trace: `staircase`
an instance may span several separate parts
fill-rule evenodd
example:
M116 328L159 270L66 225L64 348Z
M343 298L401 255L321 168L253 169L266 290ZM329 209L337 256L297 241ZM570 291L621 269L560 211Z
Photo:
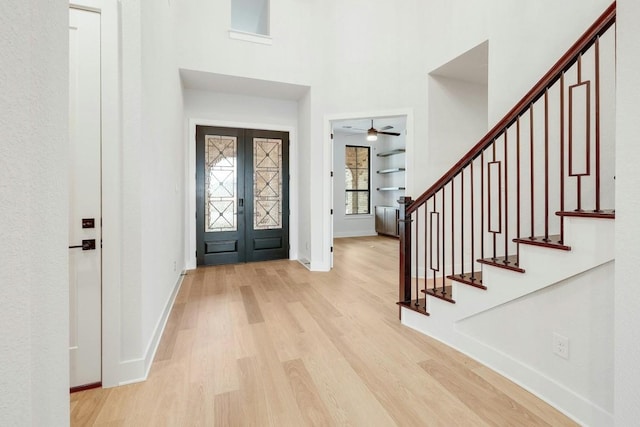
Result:
M399 304L402 323L444 342L501 371L552 403L560 401L564 411L589 424L606 424L611 414L601 408L595 409L580 396L574 396L551 378L540 379L523 367L517 367L504 355L490 349L467 331L467 325L477 316L580 275L603 268L614 260L614 229L615 59L615 26L616 6L614 2L522 99L461 159L433 185L415 200L410 197L400 198L400 251ZM515 323L519 319L503 319Z

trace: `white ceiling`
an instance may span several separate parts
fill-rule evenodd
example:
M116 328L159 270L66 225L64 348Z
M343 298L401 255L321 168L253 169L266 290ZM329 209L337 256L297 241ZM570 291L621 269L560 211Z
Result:
M372 118L365 118L361 119L348 119L332 121L333 131L339 133L357 133L362 132L357 129L362 129L366 130L370 128ZM394 117L385 117L373 118L373 124L375 128L379 130L388 125L394 128L387 131L403 133L406 128L406 116L396 116Z
M202 90L241 95L287 100L298 100L308 91L309 87L301 85L233 76L221 74L197 71L184 69L180 69L180 74L183 84L186 89Z

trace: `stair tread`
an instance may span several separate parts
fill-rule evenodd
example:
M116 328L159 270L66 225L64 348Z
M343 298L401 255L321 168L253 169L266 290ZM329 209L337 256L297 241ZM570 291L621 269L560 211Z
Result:
M482 283L482 274L481 270L476 272L470 273L456 274L447 276L447 280L448 279L478 288L485 290L488 289ZM472 281L472 274L474 279Z
M412 300L409 302L397 302L397 305L401 306L424 315L428 316L430 315L426 310L426 298L420 298L417 300ZM416 301L420 305L416 306Z
M429 288L425 290L421 290L421 292L426 294L446 301L450 303L455 303L455 300L451 299L452 293L452 285L445 285L444 290L444 294L442 287L438 287L434 290L433 288Z
M556 212L556 215L566 217L581 217L592 218L611 219L615 219L615 209L605 209L598 211L591 210L571 211L560 211Z
M506 269L517 272L523 273L526 271L517 265L517 255L510 255L506 257L506 263L504 256L495 258L496 259L490 258L480 259L476 260L480 263Z
M566 245L561 242L560 235L549 235L545 241L545 236L527 237L517 238L513 239L513 242L524 244L544 247L568 251L571 250L571 247Z

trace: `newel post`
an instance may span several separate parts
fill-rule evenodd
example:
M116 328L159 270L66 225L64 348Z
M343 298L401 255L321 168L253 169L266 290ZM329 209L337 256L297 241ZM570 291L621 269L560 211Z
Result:
M410 214L407 215L407 208L411 205L412 201L411 197L402 196L398 201L399 205L399 216L398 220L400 245L399 246L399 302L411 303L411 252L412 248L411 233L411 224L412 220Z

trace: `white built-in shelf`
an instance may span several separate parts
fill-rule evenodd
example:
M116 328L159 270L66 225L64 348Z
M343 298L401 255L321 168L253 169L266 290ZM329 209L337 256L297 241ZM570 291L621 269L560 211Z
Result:
M385 157L400 154L405 152L405 149L395 149L393 150L377 153L378 158L379 157Z
M376 189L379 191L392 191L405 190L405 187L381 187Z
M385 169L377 171L378 174L386 174L400 172L404 172L405 170L405 168L391 168L389 169Z

